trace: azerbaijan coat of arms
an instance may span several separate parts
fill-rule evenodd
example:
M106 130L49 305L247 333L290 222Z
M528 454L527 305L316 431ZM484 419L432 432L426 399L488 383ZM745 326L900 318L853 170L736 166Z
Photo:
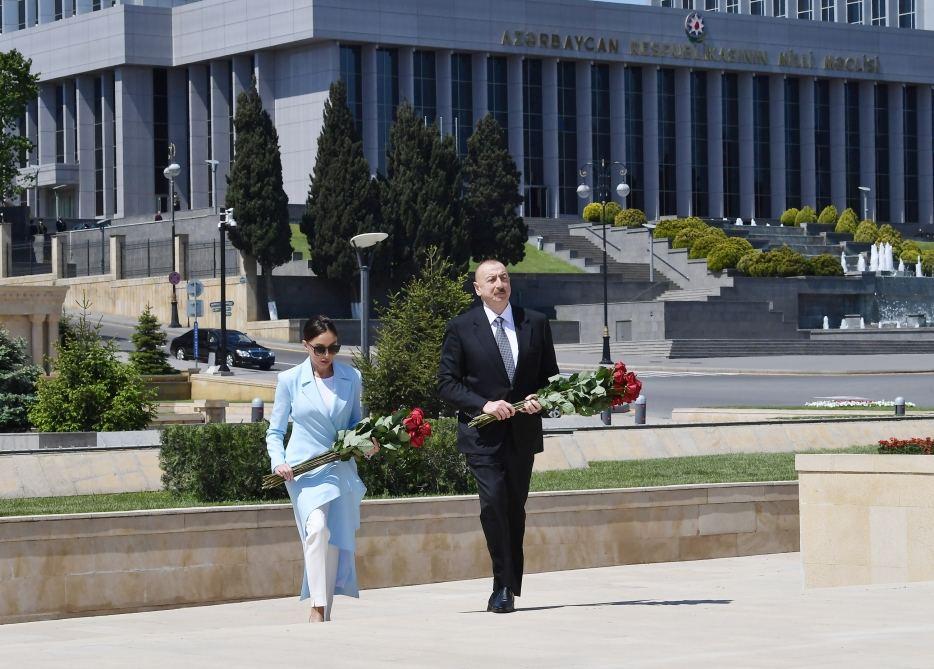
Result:
M704 20L698 11L692 11L685 19L684 26L685 32L690 41L696 43L702 42L705 37L705 29Z

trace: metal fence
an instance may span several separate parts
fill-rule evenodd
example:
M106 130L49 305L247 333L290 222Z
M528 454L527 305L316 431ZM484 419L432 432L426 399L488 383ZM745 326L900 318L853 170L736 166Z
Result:
M124 278L135 278L159 276L167 276L172 270L172 240L155 241L147 239L141 242L127 243L123 245L121 261Z
M220 245L218 240L213 240L209 242L191 243L187 246L186 266L189 278L215 278L219 276L220 270L220 256L219 249ZM228 276L239 274L239 252L228 241L225 247L225 271Z
M51 256L51 237L44 240L40 239L35 241L23 242L11 245L12 264L11 271L12 276L23 276L52 273Z
M110 261L109 244L106 239L93 240L89 237L83 240L69 239L62 239L61 248L64 259L64 277L88 276L106 274L110 272Z

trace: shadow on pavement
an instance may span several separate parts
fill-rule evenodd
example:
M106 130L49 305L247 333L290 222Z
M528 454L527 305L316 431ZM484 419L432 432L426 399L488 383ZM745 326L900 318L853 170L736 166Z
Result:
M564 604L545 606L516 608L515 612L525 612L577 607L623 606L683 606L713 604L718 604L722 605L731 604L734 600L724 599L700 599L696 600L635 600L608 602L576 604ZM478 613L487 611L465 611L464 613Z

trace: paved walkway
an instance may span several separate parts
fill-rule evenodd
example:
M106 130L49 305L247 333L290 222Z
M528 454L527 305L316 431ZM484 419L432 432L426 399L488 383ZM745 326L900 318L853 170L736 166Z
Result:
M489 581L467 581L367 591L360 600L337 599L335 621L321 625L304 624L307 609L292 598L121 615L0 626L0 662L3 666L93 668L318 666L332 668L406 667L418 669L498 667L521 668L742 668L803 667L930 668L934 660L934 584L803 590L799 554L780 555L617 567L530 575L518 613L500 616L483 612Z

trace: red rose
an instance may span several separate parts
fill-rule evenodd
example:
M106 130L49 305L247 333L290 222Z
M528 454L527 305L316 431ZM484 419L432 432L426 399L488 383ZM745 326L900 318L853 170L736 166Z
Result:
M628 372L625 377L626 390L623 395L624 401L629 402L635 401L641 393L642 385L641 381L636 376L635 372Z
M423 422L413 433L410 433L410 443L414 448L418 448L423 445L425 440L431 433L431 424L427 422Z
M419 408L414 408L407 417L403 420L403 424L408 432L412 432L424 423L424 412Z
M623 386L627 369L624 363L618 361L615 365L613 375L613 382L614 386L620 388Z

